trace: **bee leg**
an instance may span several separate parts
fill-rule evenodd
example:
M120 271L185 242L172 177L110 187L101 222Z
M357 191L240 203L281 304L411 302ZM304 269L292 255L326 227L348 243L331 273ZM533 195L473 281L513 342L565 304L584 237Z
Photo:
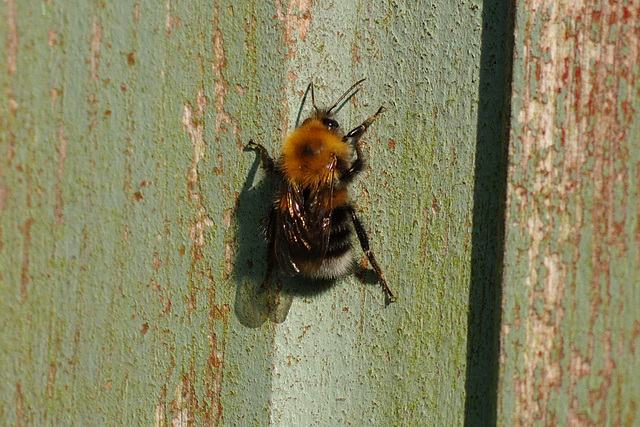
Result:
M386 281L385 276L381 268L377 262L373 253L370 249L368 236L353 207L349 206L349 211L351 215L355 230L362 249L367 256L370 263L381 282L388 298L388 302L392 302L396 301L396 298L389 287Z
M364 169L364 163L361 145L359 141L361 137L378 115L385 109L382 105L378 110L378 111L368 118L361 124L350 131L344 138L346 140L350 138L353 138L354 147L356 152L356 159L348 170L341 179L346 182L347 182Z
M343 176L340 178L342 182L347 183L351 181L355 176L363 170L365 163L363 159L361 147L358 143L355 147L356 154L356 158L349 169L345 172Z
M259 151L261 160L261 165L263 169L269 173L275 173L275 162L273 158L269 154L266 148L260 144L254 142L253 140L249 140L249 141L245 147L245 150L253 147Z
M373 115L368 118L361 124L357 126L346 134L345 138L355 138L354 144L355 142L356 146L358 141L362 135L376 118L378 114L379 114L385 109L382 105Z

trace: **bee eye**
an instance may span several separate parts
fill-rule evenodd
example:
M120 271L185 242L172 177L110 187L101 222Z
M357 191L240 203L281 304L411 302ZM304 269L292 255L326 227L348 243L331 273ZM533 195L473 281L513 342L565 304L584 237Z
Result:
M329 129L338 128L339 126L338 122L335 120L327 118L323 118L325 119L322 119L322 123Z

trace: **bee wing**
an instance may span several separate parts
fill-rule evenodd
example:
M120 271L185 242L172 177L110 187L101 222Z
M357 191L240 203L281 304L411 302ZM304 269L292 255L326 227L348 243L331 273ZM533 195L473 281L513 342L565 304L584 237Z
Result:
M315 261L319 264L325 256L329 243L335 174L335 160L329 166L330 170L322 182L315 186L307 188L302 188L292 183L288 183L283 199L286 209L279 209L278 225L274 239L274 250L281 269L287 274L294 275L301 271L295 259L303 259L307 261Z
M335 168L337 160L334 158L329 167L330 169L329 173L325 176L324 181L315 192L311 192L309 199L310 204L309 213L310 221L314 226L314 235L316 240L319 258L323 259L328 249L331 229L331 217L333 210L333 194L335 182Z
M274 239L274 251L279 265L284 273L292 276L297 274L301 271L293 258L295 254L299 254L307 250L310 244L304 230L306 221L302 215L304 211L300 191L288 182L287 187L281 202L285 205L286 209L278 209L278 216Z

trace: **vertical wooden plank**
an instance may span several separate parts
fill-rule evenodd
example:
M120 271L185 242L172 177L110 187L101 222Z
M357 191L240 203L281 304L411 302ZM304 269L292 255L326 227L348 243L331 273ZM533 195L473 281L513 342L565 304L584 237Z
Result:
M289 130L306 83L312 79L316 84L316 100L325 106L358 78L368 77L361 92L339 113L340 124L352 127L383 104L388 110L374 123L364 139L368 167L351 191L370 232L373 246L400 301L384 309L381 289L366 275L345 278L325 293L294 298L285 322L275 326L272 423L279 425L359 425L364 422L376 425L461 425L464 416L467 319L470 267L475 141L478 116L478 87L481 9L477 3L465 4L402 1L381 3L337 3L326 9L316 3L283 6L287 49L286 123ZM281 141L266 141L269 150L277 150Z
M499 417L502 424L581 425L638 425L639 393L637 377L640 356L637 349L640 327L638 283L640 279L640 84L638 64L640 60L640 3L636 1L582 2L517 1L506 233Z

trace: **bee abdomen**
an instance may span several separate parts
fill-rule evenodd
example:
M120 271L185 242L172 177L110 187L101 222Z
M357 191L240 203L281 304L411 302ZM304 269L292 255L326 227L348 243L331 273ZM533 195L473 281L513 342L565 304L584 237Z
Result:
M331 230L329 241L329 245L324 258L330 258L339 257L350 250L351 246L351 239L352 229L350 225L347 209L343 207L334 210L332 215Z
M353 265L353 254L351 237L352 231L349 214L347 206L340 206L333 211L331 221L331 230L328 249L316 274L316 277L333 278L343 276L351 272Z

